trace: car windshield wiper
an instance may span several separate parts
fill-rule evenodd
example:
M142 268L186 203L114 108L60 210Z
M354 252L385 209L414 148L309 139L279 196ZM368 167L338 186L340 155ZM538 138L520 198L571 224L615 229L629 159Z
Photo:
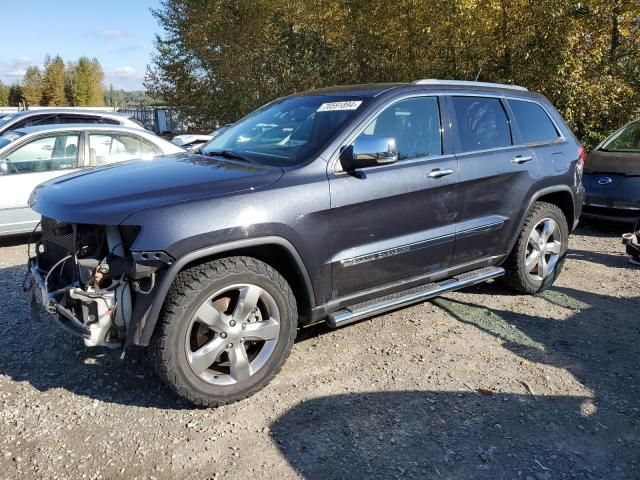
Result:
M227 150L212 150L210 151L203 152L204 155L209 156L219 156L224 158L244 161L250 163L258 163L253 160L245 156L233 151Z

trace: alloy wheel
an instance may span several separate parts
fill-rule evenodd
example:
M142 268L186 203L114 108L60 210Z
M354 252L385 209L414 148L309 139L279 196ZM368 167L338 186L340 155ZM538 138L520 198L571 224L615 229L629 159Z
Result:
M280 332L280 318L278 308L274 299L267 291L256 285L250 284L240 284L227 287L217 292L202 303L191 319L187 331L185 349L188 363L193 373L206 382L215 385L231 385L248 379L264 366L271 356L276 346Z
M528 275L536 281L542 281L553 272L559 260L562 247L562 241L560 229L558 223L554 220L550 218L544 218L534 227L529 237L525 257L525 268Z

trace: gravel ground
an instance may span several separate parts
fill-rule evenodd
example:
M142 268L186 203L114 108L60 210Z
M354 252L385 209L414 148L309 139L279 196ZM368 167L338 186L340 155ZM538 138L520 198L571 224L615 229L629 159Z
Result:
M538 480L551 479L640 479L640 270L626 262L617 228L594 225L580 228L572 238L564 270L553 290L537 297L515 295L493 282L334 331L320 325L302 331L286 366L271 385L248 400L214 410L194 409L162 386L147 365L143 348L133 352L122 363L112 351L88 349L46 320L31 322L20 288L24 273L25 245L0 247L0 436L0 478L94 479L229 478L469 478Z

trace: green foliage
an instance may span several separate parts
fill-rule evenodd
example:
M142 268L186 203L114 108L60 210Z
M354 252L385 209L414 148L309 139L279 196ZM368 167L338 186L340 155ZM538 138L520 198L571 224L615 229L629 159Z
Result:
M112 107L133 106L149 106L155 103L152 98L148 96L146 91L141 90L127 91L114 89L113 85L111 85L104 95L104 100L105 104Z
M39 105L42 99L43 93L42 89L43 87L42 80L43 82L42 74L39 67L35 66L29 66L26 70L22 83L22 93L24 102L29 106Z
M65 87L66 83L66 70L65 65L61 57L58 55L53 58L47 56L45 59L45 66L42 84L42 100L44 105L53 106L68 106L69 102L67 98Z
M43 73L38 66L28 66L20 86L12 86L9 93L9 103L16 106L22 101L28 106L44 105L57 106L105 106L105 97L103 84L104 74L99 61L95 58L82 57L76 62L71 62L66 65L59 55L55 57L46 56Z
M6 85L1 81L0 82L0 107L9 106L9 87Z
M21 85L18 83L13 83L9 88L9 106L18 106L22 100L23 94Z
M640 110L640 3L636 0L395 0L343 0L336 2L309 0L166 0L153 12L165 32L156 38L156 49L144 83L152 95L178 107L196 107L208 123L232 121L269 100L292 92L332 85L377 82L409 81L421 78L473 79L522 84L549 97L584 142L593 144Z
M102 68L97 59L90 59L86 57L81 57L76 64L72 65L70 69L70 92L73 106L100 106L104 105L104 95L102 83L104 78Z

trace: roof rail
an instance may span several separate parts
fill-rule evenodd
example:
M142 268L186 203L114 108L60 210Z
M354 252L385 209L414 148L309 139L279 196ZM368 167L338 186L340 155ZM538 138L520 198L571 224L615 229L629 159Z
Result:
M525 91L529 90L523 86L487 82L468 81L460 80L450 80L428 79L422 79L412 82L415 84L421 85L448 86L446 85L453 86L480 87L505 88Z

